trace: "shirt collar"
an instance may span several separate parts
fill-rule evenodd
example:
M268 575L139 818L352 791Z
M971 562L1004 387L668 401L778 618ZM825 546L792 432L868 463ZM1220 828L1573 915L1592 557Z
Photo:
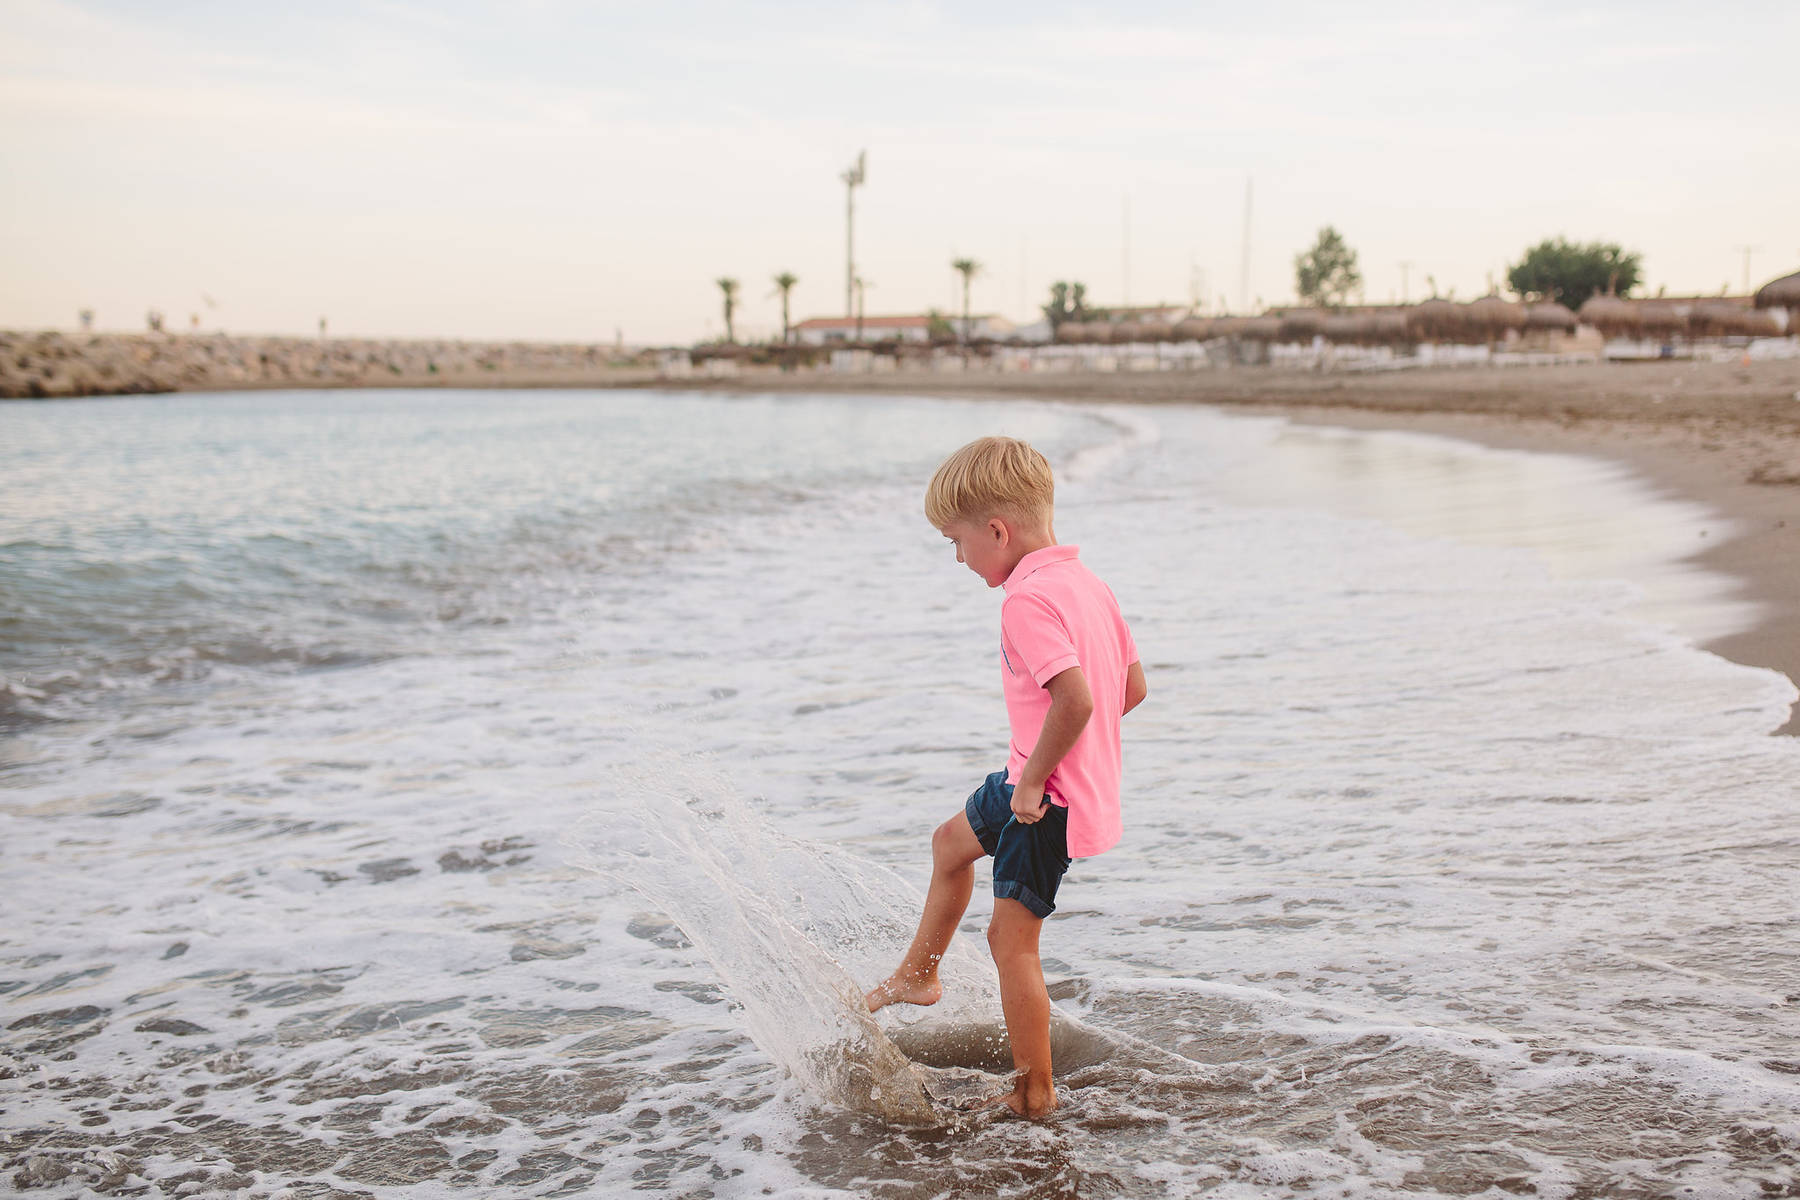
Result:
M1007 590L1022 582L1032 574L1044 567L1056 563L1073 560L1078 556L1079 546L1057 544L1034 551L1021 558L1003 584Z

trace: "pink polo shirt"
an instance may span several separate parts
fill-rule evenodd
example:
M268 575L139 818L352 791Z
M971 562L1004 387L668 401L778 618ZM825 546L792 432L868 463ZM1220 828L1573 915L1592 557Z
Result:
M1021 559L1003 585L1007 594L1001 609L1002 678L1011 731L1007 780L1015 785L1035 745L1052 700L1045 684L1069 667L1081 666L1093 698L1093 712L1085 730L1048 778L1045 789L1050 801L1068 809L1067 838L1070 857L1093 856L1115 845L1122 835L1120 730L1128 669L1138 658L1134 642L1111 590L1078 561L1078 546L1055 545L1032 552Z

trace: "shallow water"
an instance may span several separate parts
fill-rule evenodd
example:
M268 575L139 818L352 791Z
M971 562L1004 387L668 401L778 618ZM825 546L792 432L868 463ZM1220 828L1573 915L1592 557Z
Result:
M1420 444L1361 434L1318 451L1319 433L1203 412L906 400L429 392L174 397L0 408L0 738L5 919L0 928L0 1180L47 1191L440 1194L1168 1195L1791 1195L1800 1157L1800 971L1793 953L1800 752L1775 737L1793 686L1691 649L1682 615L1731 613L1653 571L1700 519L1594 464L1430 444L1431 471L1397 468ZM942 1006L859 1017L852 990L886 972L910 933L930 830L1005 752L993 643L997 604L918 516L921 483L945 450L993 429L1036 440L1059 468L1059 533L1118 591L1145 658L1153 696L1127 724L1127 841L1074 869L1045 936L1064 1109L1039 1127L966 1111L1005 1067L976 897ZM1328 461L1349 454L1383 507L1349 505ZM1601 565L1577 548L1598 524L1622 558Z

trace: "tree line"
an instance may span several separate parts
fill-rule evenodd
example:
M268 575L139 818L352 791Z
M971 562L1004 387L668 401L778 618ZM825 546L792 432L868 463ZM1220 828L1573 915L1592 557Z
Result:
M1595 294L1625 297L1641 283L1642 255L1607 242L1577 243L1555 236L1528 248L1507 271L1507 285L1524 301L1555 301L1574 311ZM1294 257L1295 290L1302 303L1321 308L1340 308L1361 291L1363 281L1356 252L1333 226L1321 227L1312 246ZM1086 286L1078 281L1056 281L1041 311L1054 332L1064 324L1108 320L1110 311L1087 303ZM960 257L949 264L962 276L962 340L968 340L971 331L970 290L973 279L984 269L974 258ZM721 291L727 343L735 343L735 317L741 283L730 276L715 280ZM799 277L786 270L772 277L782 305L782 344L791 340L790 297ZM951 324L935 308L929 312L929 335L935 340L956 334ZM1435 298L1436 284L1427 276Z
M1577 243L1555 236L1528 248L1507 271L1507 285L1524 301L1559 303L1574 311L1595 294L1626 296L1641 283L1641 255L1608 242ZM1320 308L1339 308L1363 286L1356 253L1333 226L1321 228L1312 247L1294 257L1296 293L1303 302ZM1435 281L1431 281L1434 299L1436 292Z

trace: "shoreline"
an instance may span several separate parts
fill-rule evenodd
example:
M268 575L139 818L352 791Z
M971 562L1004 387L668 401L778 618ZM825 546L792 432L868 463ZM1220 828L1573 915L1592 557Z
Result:
M1519 368L1456 368L1372 377L1245 369L1155 375L786 377L669 381L660 388L757 393L790 391L1026 398L1095 403L1118 402L1196 404L1252 414L1281 416L1302 424L1435 434L1500 449L1576 455L1619 462L1663 495L1699 503L1731 521L1733 533L1679 560L1738 581L1733 599L1754 604L1758 617L1750 628L1696 643L1700 648L1739 664L1775 670L1800 684L1800 362L1789 360L1746 364L1677 362ZM1800 737L1800 702L1775 733Z
M336 390L369 388L666 390L753 394L808 393L1014 398L1093 404L1116 402L1201 405L1341 428L1431 433L1500 449L1576 455L1619 463L1662 494L1703 505L1731 521L1733 534L1679 560L1737 581L1736 601L1749 601L1759 614L1753 627L1695 644L1739 664L1774 669L1800 684L1800 358L1724 362L1673 360L1500 367L1483 365L1384 372L1329 372L1265 366L1155 372L905 372L861 374L755 368L719 377L674 378L589 357L587 347L406 343L404 359L373 368L373 360L306 362L305 369L249 378L239 369L169 373L158 392ZM442 345L473 358L448 372L422 353ZM1778 733L1800 736L1799 702ZM120 339L160 352L175 339ZM304 350L303 339L283 339Z

